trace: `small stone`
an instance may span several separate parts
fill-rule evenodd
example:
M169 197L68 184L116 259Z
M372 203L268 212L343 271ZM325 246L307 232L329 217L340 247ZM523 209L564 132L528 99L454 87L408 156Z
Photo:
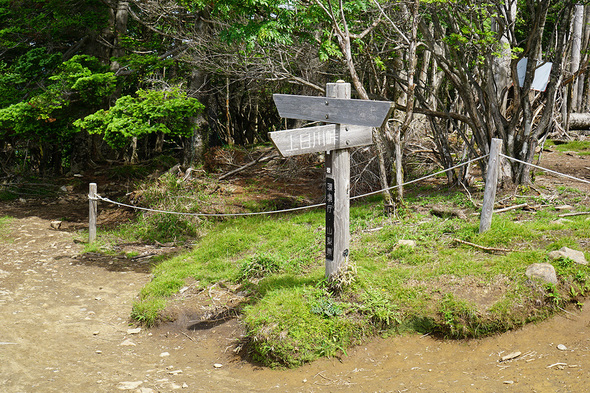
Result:
M218 363L215 363L214 366L215 368L219 368L223 367L223 365Z
M567 347L565 345L561 344L559 344L558 346L557 344L557 349L563 351L567 350Z
M139 386L144 382L142 381L137 381L133 382L120 382L118 386L116 387L120 390L131 390L139 388Z
M551 264L547 263L534 263L529 266L526 271L526 276L532 279L533 278L540 279L553 284L557 284L558 283L556 274L555 269Z
M158 356L162 357L166 357L170 356L170 353L168 352L163 352Z
M516 351L502 357L501 360L501 361L505 361L513 359L518 357L522 354L521 353L520 351Z
M188 388L189 387L187 383L183 383L182 386L182 388Z
M139 328L128 329L127 332L127 334L137 334L141 332L141 327L137 327Z
M99 301L103 299L100 297L95 297L95 300Z
M514 381L510 380L507 380L502 382L505 384L514 384Z
M100 334L100 332L99 331L95 331L94 330L93 335L95 335L95 336Z
M169 374L172 375L177 375L182 373L183 371L179 369L180 370L177 370L169 371Z
M415 248L416 246L416 242L413 240L407 240L402 239L398 240L398 246L404 246L412 248Z
M136 344L130 340L126 340L124 341L120 344L118 345L123 346L136 346Z
M51 221L50 224L51 228L55 229L56 230L60 229L62 222L63 221Z
M94 351L98 354L102 354L102 352L103 351L99 350Z

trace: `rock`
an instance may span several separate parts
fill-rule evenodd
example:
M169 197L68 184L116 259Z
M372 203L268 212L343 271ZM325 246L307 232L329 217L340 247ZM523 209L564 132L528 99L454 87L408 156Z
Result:
M558 283L556 274L555 269L551 264L547 263L534 263L527 268L526 272L526 276L532 279L540 279L553 284L557 284Z
M168 374L173 375L177 375L182 373L183 371L179 369L180 370L177 370L169 371Z
M507 380L502 382L505 384L514 384L514 381L510 380Z
M398 241L398 245L401 246L406 246L411 248L415 248L416 244L417 243L413 240L405 240L401 239Z
M187 383L183 383L182 386L182 388L188 388L189 387Z
M56 230L60 229L62 222L63 221L51 221L50 224L51 228L55 229Z
M563 351L567 350L567 347L565 345L561 344L560 343L557 347L557 349Z
M502 357L501 360L501 361L505 361L510 360L516 358L521 355L521 353L520 351L516 351Z
M129 329L127 330L127 334L137 334L141 332L141 327L137 327L139 328Z
M553 260L564 258L568 258L577 263L583 265L587 265L588 263L583 252L565 247L563 247L557 251L553 251L548 254L548 257Z
M223 365L218 363L215 363L214 366L215 368L219 368L223 367Z
M130 340L126 340L124 341L120 344L118 345L123 346L136 346L136 344Z
M166 357L170 356L170 353L168 352L162 352L160 355L160 357Z
M131 390L139 388L139 386L144 382L142 381L136 381L134 382L120 382L117 387L120 390Z

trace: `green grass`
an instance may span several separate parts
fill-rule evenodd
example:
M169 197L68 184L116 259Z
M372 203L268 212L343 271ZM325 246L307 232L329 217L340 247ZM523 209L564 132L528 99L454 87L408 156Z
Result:
M7 235L9 231L8 227L13 218L10 217L4 216L6 217L0 217L0 241L4 241L8 240Z
M580 155L590 155L590 141L573 141L562 144L556 144L552 142L545 145L552 146L558 151L562 152L566 152L571 151L576 152Z
M324 280L324 212L320 209L302 213L273 216L258 216L194 222L198 237L187 236L193 242L190 251L160 260L152 269L153 278L141 291L132 309L132 317L149 326L172 317L166 311L167 305L188 281L199 290L218 283L232 284L222 286L246 295L246 301L237 309L246 328L249 352L255 360L271 366L295 367L323 356L339 356L346 353L347 348L375 335L389 335L404 332L428 333L453 338L479 337L503 331L545 318L570 304L579 305L590 289L590 267L573 264L568 260L552 261L559 278L559 285L553 286L529 280L524 274L529 264L548 261L547 252L566 246L584 251L589 256L586 239L590 238L590 222L585 215L558 222L557 211L551 208L534 212L509 212L494 216L491 229L482 235L478 233L479 219L469 214L467 220L435 217L429 214L430 206L443 204L453 208L474 209L471 199L458 192L433 192L423 187L408 196L406 208L396 218L383 215L381 202L376 198L353 204L351 210L351 281L346 285L336 286ZM188 192L174 180L163 178L154 189L146 190L146 199L158 204L175 203L171 196ZM137 222L120 229L116 235L131 238L154 224L145 217ZM193 199L205 207L209 204L204 192L206 185L194 186ZM505 253L492 253L459 243L456 238L485 247L510 250ZM417 247L399 246L398 240L414 240ZM165 229L177 237L178 224Z

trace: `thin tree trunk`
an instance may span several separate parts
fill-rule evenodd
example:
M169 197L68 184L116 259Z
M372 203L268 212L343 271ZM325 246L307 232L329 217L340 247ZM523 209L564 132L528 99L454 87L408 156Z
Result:
M570 68L570 72L574 75L578 72L581 59L581 50L583 26L584 14L584 6L578 3L575 7L575 11L573 24L572 35L571 63ZM578 113L578 90L579 80L576 76L573 81L571 97L571 110Z

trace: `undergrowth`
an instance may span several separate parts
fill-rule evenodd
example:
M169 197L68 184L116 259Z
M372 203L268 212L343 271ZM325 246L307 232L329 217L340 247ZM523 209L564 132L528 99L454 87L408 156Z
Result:
M152 270L153 278L141 291L132 311L133 318L149 326L166 319L166 304L188 281L202 289L219 282L233 283L236 291L247 294L248 299L241 311L251 356L265 365L294 367L323 356L341 356L350 347L372 336L412 332L435 334L451 338L479 337L514 328L531 321L541 320L571 305L580 306L590 289L590 269L569 260L548 261L547 254L565 245L588 252L584 239L590 238L590 221L583 216L560 220L553 208L528 212L508 212L494 217L491 229L480 235L472 197L459 192L451 192L442 197L436 188L421 187L407 198L407 206L396 218L382 214L382 203L374 198L351 207L351 253L349 259L354 274L338 287L324 278L324 212L320 210L277 216L255 216L227 219L184 221L156 224L148 215L117 233L132 237L134 232L146 240L189 239L194 243L189 251L161 261ZM142 200L168 209L215 210L210 184L204 182L188 187L173 177L164 177L143 191ZM529 264L547 261L555 267L560 283L552 286L527 278L525 272ZM436 204L466 211L467 220L431 216L429 207ZM189 194L191 203L179 203L176 196ZM414 240L415 246L399 245L399 240ZM501 249L505 252L486 252L485 248ZM456 240L477 244L479 249Z

